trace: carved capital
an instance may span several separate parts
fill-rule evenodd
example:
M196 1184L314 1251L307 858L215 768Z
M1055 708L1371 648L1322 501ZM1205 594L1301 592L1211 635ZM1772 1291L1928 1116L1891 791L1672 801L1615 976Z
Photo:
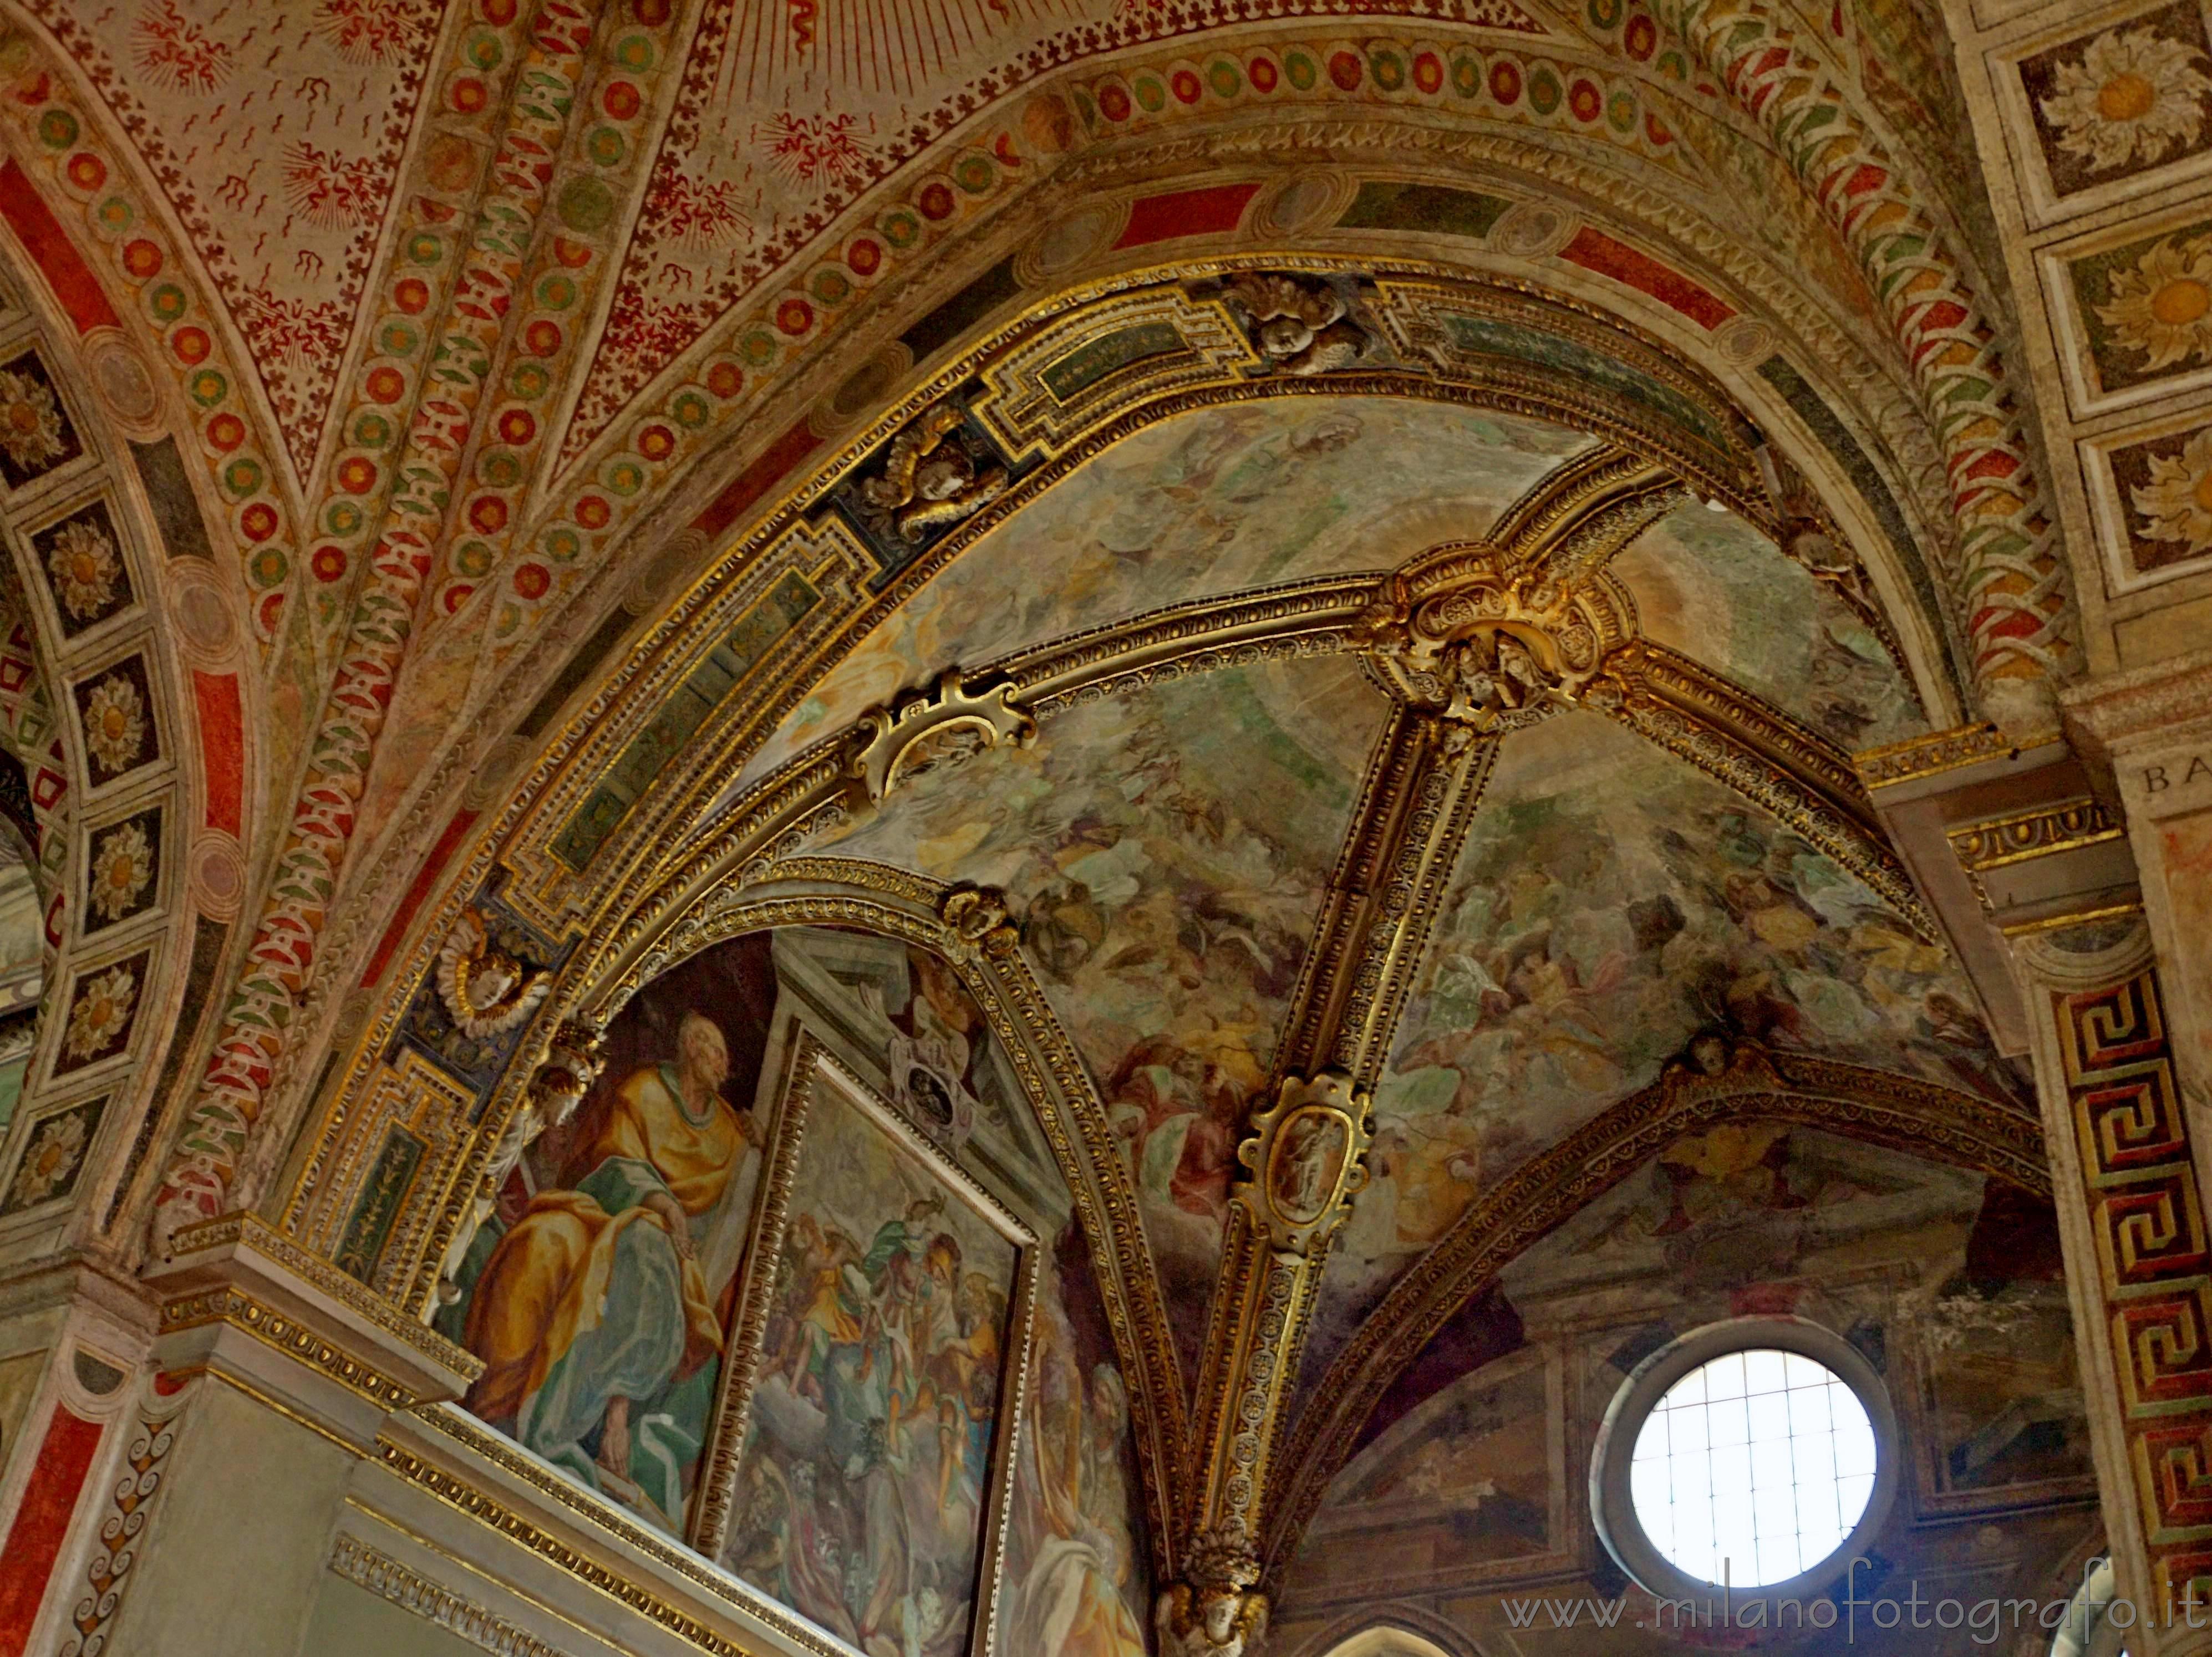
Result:
M1248 1535L1240 1527L1228 1527L1199 1532L1188 1543L1185 1555L1185 1581L1164 1587L1155 1604L1155 1624L1161 1657L1257 1657L1267 1628L1269 1604L1267 1595L1252 1590L1261 1575L1260 1563Z
M1305 1256L1323 1247L1350 1214L1351 1199L1367 1181L1366 1153L1374 1126L1371 1095L1354 1090L1352 1078L1341 1071L1328 1070L1310 1079L1291 1076L1282 1081L1275 1103L1255 1117L1237 1154L1243 1168L1231 1194L1251 1214L1255 1229L1275 1252Z

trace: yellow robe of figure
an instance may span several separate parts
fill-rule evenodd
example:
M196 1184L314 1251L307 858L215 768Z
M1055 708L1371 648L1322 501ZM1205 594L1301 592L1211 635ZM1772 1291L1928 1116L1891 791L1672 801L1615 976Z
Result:
M623 1084L583 1162L593 1170L574 1189L541 1193L488 1260L468 1309L467 1344L488 1365L469 1394L468 1407L483 1419L497 1422L516 1416L572 1347L605 1320L623 1234L635 1225L670 1231L666 1219L647 1203L662 1190L694 1218L716 1207L746 1144L742 1126L728 1105L716 1097L702 1118L692 1115L671 1066L639 1069ZM677 1376L689 1374L721 1350L722 1337L714 1296L696 1259L680 1250L681 1308L685 1337Z

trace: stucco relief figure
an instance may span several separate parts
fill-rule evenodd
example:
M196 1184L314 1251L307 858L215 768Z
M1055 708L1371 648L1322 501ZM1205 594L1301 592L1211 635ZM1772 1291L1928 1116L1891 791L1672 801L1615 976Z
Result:
M1304 377L1356 367L1371 353L1371 336L1352 314L1352 307L1343 295L1325 282L1267 273L1243 273L1225 287L1223 295L1250 317L1255 343L1270 366L1281 373Z
M1009 480L1005 468L995 464L980 465L958 433L965 415L957 404L945 403L933 407L903 429L891 444L882 477L870 479L861 485L862 498L908 543L919 543L932 531L961 522L1006 491Z
M530 974L520 962L493 942L483 917L472 909L465 911L440 950L435 976L440 995L456 1028L467 1036L481 1039L502 1034L527 1019L550 992L553 976L545 971Z
M488 1365L467 1397L470 1410L557 1466L675 1530L680 1527L714 1399L727 1306L761 1161L750 1115L740 1116L720 1096L732 1068L724 1036L711 1019L692 1011L678 1025L676 1061L637 1068L614 1093L568 1166L583 1171L570 1187L538 1192L486 1262L469 1306L465 1341Z
M1160 1657L1257 1657L1268 1624L1267 1605L1265 1598L1226 1586L1211 1586L1197 1590L1178 1583L1160 1596L1155 1618Z

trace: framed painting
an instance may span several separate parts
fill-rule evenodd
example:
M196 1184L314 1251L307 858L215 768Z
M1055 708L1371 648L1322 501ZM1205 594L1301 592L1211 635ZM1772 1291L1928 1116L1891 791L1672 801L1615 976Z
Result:
M1039 1266L1036 1232L963 1170L939 1142L808 1036L802 1039L787 1080L746 1272L692 1543L709 1557L866 1657L960 1657L985 1649L993 1619L1013 1459L1012 1424L1022 1417Z

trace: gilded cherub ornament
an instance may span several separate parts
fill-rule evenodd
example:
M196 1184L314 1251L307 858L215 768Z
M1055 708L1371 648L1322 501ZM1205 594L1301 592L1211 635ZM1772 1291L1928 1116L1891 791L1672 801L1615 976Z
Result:
M1224 288L1223 296L1245 312L1254 325L1255 343L1272 367L1292 376L1307 377L1355 367L1370 354L1370 333L1352 316L1352 307L1344 296L1328 283L1276 274L1247 272L1238 276Z
M1193 1540L1185 1569L1190 1581L1173 1584L1161 1593L1155 1604L1155 1626L1160 1657L1258 1657L1268 1624L1268 1598L1253 1589L1261 1572L1249 1549L1216 1533L1204 1533Z
M1004 493L1010 481L1005 468L994 464L980 470L967 445L955 436L965 416L957 404L943 403L930 409L903 429L890 445L883 477L866 480L860 487L865 503L886 518L902 540L918 543L931 529L959 523Z
M473 908L465 910L440 950L435 973L438 992L456 1028L467 1036L479 1040L502 1034L524 1022L550 992L553 980L550 973L526 974L523 965L492 942L484 918Z

